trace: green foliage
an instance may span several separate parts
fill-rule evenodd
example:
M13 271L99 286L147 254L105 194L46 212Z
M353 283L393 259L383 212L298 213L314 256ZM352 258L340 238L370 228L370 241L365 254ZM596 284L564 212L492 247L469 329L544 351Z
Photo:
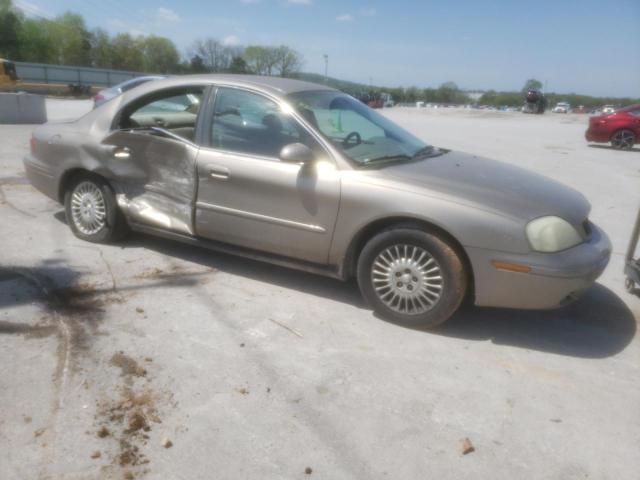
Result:
M248 72L248 67L246 61L241 56L233 57L229 69L230 73L240 74L244 74Z
M529 90L542 90L543 84L542 82L536 79L528 79L525 83L521 91L522 93L526 93Z
M0 0L0 57L5 58L20 59L19 46L19 32L22 19L20 13L12 7L11 0Z
M191 59L189 63L188 69L192 72L195 73L203 73L207 71L203 60L202 57L196 54Z
M134 39L129 33L121 33L112 38L111 42L112 54L112 67L118 70L143 71L144 61L142 51L141 39Z
M138 40L140 46L142 50L143 64L143 69L145 72L160 73L172 72L176 71L179 61L179 54L173 42L166 38L152 35Z

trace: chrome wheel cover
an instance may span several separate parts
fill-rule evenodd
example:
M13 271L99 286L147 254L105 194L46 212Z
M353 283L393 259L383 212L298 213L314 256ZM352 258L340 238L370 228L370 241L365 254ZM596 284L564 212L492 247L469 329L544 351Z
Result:
M374 260L371 270L371 279L374 290L379 299L390 309L397 313L413 315L425 313L430 310L440 301L444 286L444 281L441 268L439 264L428 251L421 247L404 244L398 244L389 247L380 252Z
M100 231L106 225L106 206L103 194L99 187L91 181L85 181L78 184L72 192L71 201L71 208L72 220L78 231L85 235L92 235Z
M629 149L633 147L634 143L634 136L632 132L624 130L615 133L612 139L612 143L616 148L625 149Z

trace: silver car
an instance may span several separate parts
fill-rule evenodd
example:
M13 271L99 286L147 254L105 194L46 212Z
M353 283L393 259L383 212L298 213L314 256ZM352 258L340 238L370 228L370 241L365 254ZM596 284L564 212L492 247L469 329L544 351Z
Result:
M115 241L132 230L346 280L355 276L364 297L381 316L396 322L432 327L446 321L467 297L480 306L540 309L562 306L592 285L608 263L611 247L607 236L588 219L590 206L583 195L552 180L503 163L431 147L350 96L323 86L288 79L224 75L182 76L151 82L110 101L73 123L39 126L33 133L31 153L23 161L30 183L48 196L64 204L69 225L76 237L93 242Z
M157 80L167 78L163 76L140 76L132 78L114 86L99 91L93 98L94 104L94 108L138 86L149 81Z

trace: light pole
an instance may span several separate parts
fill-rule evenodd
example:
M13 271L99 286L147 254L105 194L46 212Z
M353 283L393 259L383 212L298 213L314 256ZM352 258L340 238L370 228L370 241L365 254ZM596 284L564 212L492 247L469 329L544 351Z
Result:
M323 57L324 57L325 65L325 84L328 83L328 61L329 57L328 54L324 54Z

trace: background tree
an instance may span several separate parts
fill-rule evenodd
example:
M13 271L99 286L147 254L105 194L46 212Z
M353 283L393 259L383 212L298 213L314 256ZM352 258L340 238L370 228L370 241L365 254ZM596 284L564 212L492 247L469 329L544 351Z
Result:
M105 68L109 69L112 68L113 52L111 41L111 39L107 32L101 29L97 29L92 32L90 37L91 49L91 63L94 67L101 68Z
M203 73L207 71L207 69L202 58L198 55L196 54L191 57L189 64L189 68L190 72L195 73Z
M0 57L7 58L13 60L21 60L19 44L19 33L22 20L22 16L14 7L11 0L0 0Z
M247 65L249 72L258 75L273 75L277 61L275 50L274 48L255 45L251 45L245 49L243 57Z
M297 73L301 70L303 63L302 56L292 48L283 45L272 50L272 53L274 64L275 73L282 77L290 77Z
M91 66L91 37L86 28L84 20L80 15L68 12L58 17L54 21L49 23L48 27L49 35L49 40L52 44L53 54L56 63L63 65Z
M528 79L525 83L521 91L524 95L528 90L542 90L543 84L541 81L531 78L533 79Z
M240 74L244 74L248 73L248 67L246 61L240 56L236 56L232 58L229 68L230 73Z
M192 48L194 54L201 57L208 72L222 72L228 69L231 59L231 54L230 49L215 38L197 39Z
M118 70L143 71L144 62L143 59L143 51L141 47L140 42L135 39L128 33L121 33L112 38L112 62L113 68Z
M20 59L26 61L40 63L55 63L53 45L50 39L48 24L46 21L27 18L22 22L18 36L19 40Z
M180 59L177 49L172 41L164 37L151 35L138 40L142 47L143 68L144 72L163 73L170 73L176 71Z

